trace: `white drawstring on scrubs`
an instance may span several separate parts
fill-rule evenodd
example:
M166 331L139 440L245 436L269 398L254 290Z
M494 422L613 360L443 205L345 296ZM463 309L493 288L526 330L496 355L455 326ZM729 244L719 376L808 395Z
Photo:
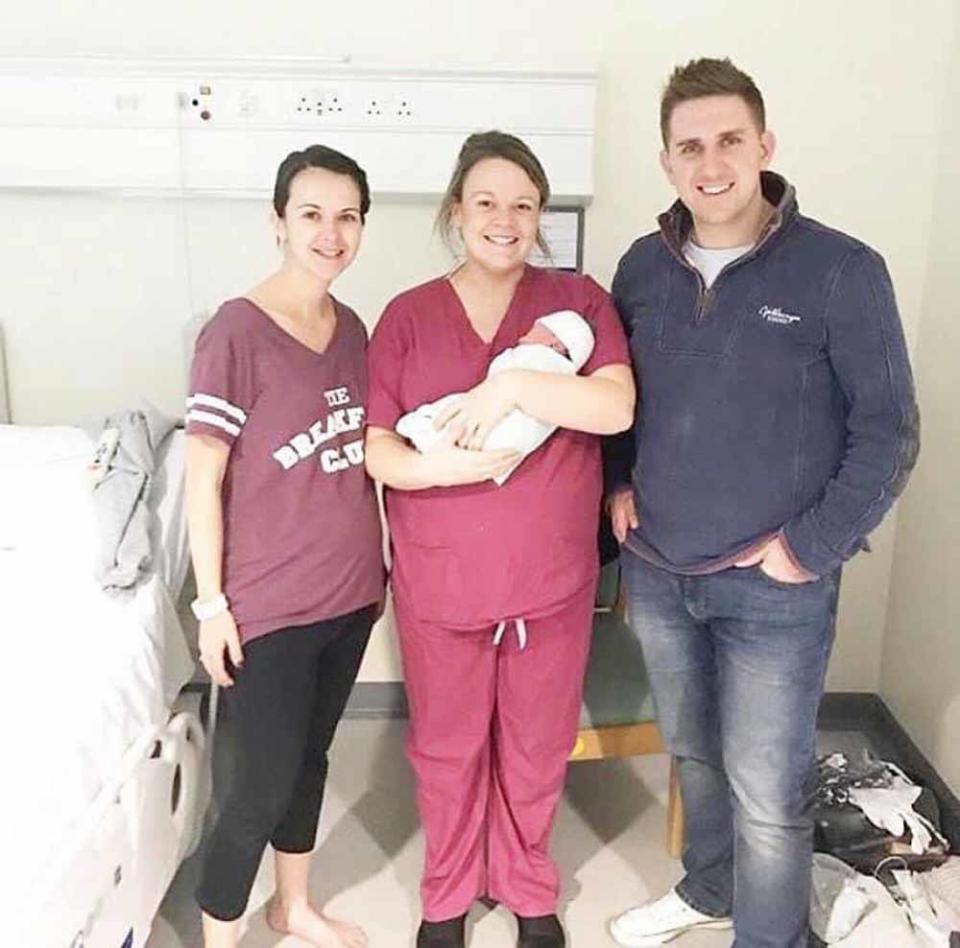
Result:
M499 646L502 640L509 622L514 622L519 647L521 650L525 649L527 642L527 633L524 618L520 617L518 618L501 620L498 624L494 633L493 642L494 646Z

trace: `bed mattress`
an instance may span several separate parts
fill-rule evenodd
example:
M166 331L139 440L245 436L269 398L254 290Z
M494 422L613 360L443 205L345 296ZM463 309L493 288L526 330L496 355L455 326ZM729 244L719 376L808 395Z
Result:
M5 894L19 910L44 902L109 803L113 802L134 761L146 754L168 719L170 707L194 668L165 578L182 581L184 543L181 482L174 458L166 475L168 525L157 522L158 570L132 590L116 596L104 593L91 575L96 536L90 488L84 472L94 441L79 428L37 429L0 426L0 620L5 653L0 664L0 714L4 723L5 777L2 790L6 851L17 854L17 872ZM176 533L169 552L161 556L162 538Z

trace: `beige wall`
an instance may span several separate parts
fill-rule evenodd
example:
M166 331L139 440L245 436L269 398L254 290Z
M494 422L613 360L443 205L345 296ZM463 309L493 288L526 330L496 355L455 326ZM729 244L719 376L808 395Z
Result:
M901 503L896 539L880 691L890 707L956 794L960 794L960 554L960 433L957 380L960 361L960 305L958 301L958 266L960 262L960 71L960 29L958 25L947 95L952 105L940 152L929 266L924 292L915 367L921 404L922 440L920 460L909 491Z
M756 76L768 99L770 122L782 142L775 165L797 184L803 210L866 239L888 257L910 338L914 338L923 292L947 55L954 5L950 0L926 0L906 6L894 0L780 2L695 0L673 5L651 0L556 0L551 5L492 0L459 3L370 1L336 6L336 29L330 29L329 5L293 0L268 8L264 3L128 3L121 18L110 3L66 5L56 0L33 0L0 35L0 55L244 56L351 56L358 63L596 69L599 75L596 151L596 199L587 214L586 267L606 284L630 239L652 227L654 216L672 197L657 167L657 92L672 64L698 54L730 55ZM7 333L14 417L22 423L73 422L144 394L168 410L177 411L183 393L180 326L193 313L243 289L271 266L274 253L265 224L265 209L251 203L1 195L0 268L5 294L0 318ZM337 288L371 323L392 293L443 268L445 255L430 238L431 206L379 205L371 216L361 257ZM850 564L844 589L840 635L828 682L833 689L877 690L892 548L892 520L875 537L875 552ZM369 680L398 678L398 664L384 623L371 648L362 674Z

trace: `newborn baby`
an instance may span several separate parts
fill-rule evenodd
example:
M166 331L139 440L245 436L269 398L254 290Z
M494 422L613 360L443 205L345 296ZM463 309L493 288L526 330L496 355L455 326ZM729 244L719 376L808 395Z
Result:
M526 369L565 375L575 375L587 361L593 349L594 339L589 324L578 314L568 309L540 317L528 333L521 338L515 347L505 350L492 360L487 373L488 377L510 369ZM483 446L484 451L511 448L523 455L514 467L494 479L499 485L503 484L525 457L542 445L557 427L514 409L492 429ZM446 443L447 433L434 427L435 420L451 402L461 397L463 393L453 393L406 414L397 422L396 431L410 442L420 453L426 453Z

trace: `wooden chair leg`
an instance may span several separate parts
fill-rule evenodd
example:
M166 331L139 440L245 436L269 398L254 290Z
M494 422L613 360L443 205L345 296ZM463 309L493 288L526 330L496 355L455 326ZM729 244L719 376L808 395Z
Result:
M683 806L680 792L679 773L676 759L671 756L668 803L666 822L666 848L671 858L678 859L682 856L684 841Z

